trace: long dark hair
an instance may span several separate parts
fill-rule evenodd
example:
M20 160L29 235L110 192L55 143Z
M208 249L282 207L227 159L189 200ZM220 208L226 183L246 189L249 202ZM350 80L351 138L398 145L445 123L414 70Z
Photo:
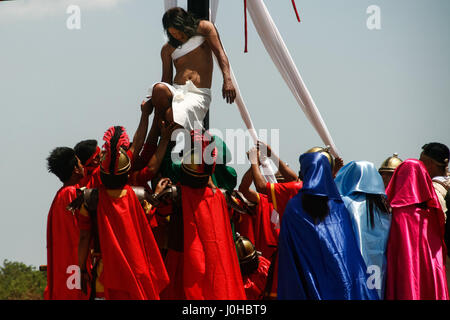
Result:
M168 32L168 28L172 27L186 34L190 38L196 35L198 26L200 19L198 19L191 13L186 11L182 8L176 7L165 12L162 19L163 26L166 33L169 39L168 43L173 47L178 49L183 43L176 39Z
M374 207L378 208L378 210L384 214L389 214L391 210L391 209L388 202L386 197L384 195L378 194L366 194L366 206L368 223L372 229L373 229L375 225L374 218Z
M323 221L328 214L329 214L328 197L323 196L313 195L302 193L302 206L305 211L311 216L316 224Z

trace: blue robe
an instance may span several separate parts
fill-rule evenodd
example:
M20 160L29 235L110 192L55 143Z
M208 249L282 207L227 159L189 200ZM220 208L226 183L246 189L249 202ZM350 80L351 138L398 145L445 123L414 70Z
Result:
M279 241L278 299L306 299L329 300L369 299L378 300L376 289L369 289L367 285L366 265L357 246L349 215L332 178L330 165L326 157L319 153L305 153L300 158L301 172L303 176L303 188L288 203L282 220ZM310 215L303 210L302 203L302 193L327 197L330 210L324 221L315 224Z
M349 212L356 238L357 244L362 254L368 268L367 273L371 274L370 281L377 289L380 298L384 300L386 264L386 249L391 223L391 214L383 212L374 206L372 210L373 216L373 225L371 225L367 210L367 194L386 196L383 180L375 167L372 163L365 161L352 161L340 169L335 181L345 205Z

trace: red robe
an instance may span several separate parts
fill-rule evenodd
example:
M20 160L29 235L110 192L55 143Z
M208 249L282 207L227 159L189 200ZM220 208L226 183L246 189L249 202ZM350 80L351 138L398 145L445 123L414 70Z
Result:
M408 159L397 168L386 190L392 209L392 220L387 249L386 299L393 300L426 300L449 299L446 277L446 268L445 264L446 250L444 239L444 214L441 208L431 180L422 162L415 159ZM418 206L421 203L425 205Z
M210 187L198 189L182 186L182 198L184 233L184 256L183 281L184 291L187 299L202 300L217 300L221 299L228 300L245 300L246 298L236 250L232 235L227 205L223 194L218 189L214 192Z
M243 276L244 287L245 289L247 300L261 300L263 295L266 284L269 269L270 265L270 261L260 255L259 260L259 264L257 270L249 275Z
M118 299L122 300L129 299L137 300L146 299L159 299L159 294L169 282L168 276L163 261L142 207L132 189L127 185L123 188L128 191L125 196L118 198L113 198L108 195L104 187L99 187L98 222L98 228L101 251L104 266L102 275L106 299Z
M296 195L303 185L301 181L291 181L293 182L281 183L272 183L268 182L266 186L267 193L269 201L273 204L274 209L279 213L280 224L281 224L281 220L286 206L288 202L292 197Z
M242 213L238 213L237 216L239 220L235 222L235 231L239 233L240 235L245 237L249 239L254 245L255 243L255 230L253 218L251 215ZM238 219L233 219L236 220Z
M253 242L257 250L261 252L264 257L268 259L271 259L273 253L276 249L278 243L279 229L275 229L274 225L270 220L273 209L273 205L269 201L267 196L263 194L258 194L259 198L259 201L256 208L256 213L254 217L254 228L255 242Z
M269 259L269 262L273 261L274 267L272 282L272 288L270 293L272 297L276 297L277 291L278 268L277 257L274 255L278 245L278 240L280 228L276 229L274 224L271 221L271 214L274 209L273 205L269 200L268 196L262 194L258 194L259 200L256 210L256 215L254 216L255 234L255 246L257 250L261 252L263 257Z
M95 170L85 172L85 175L79 183L80 188L81 187L92 188L96 188L101 184L100 175L100 168L99 166L94 169Z
M135 159L129 151L128 154L133 160L132 170L127 183L131 186L135 186L144 187L148 191L152 193L152 191L148 183L154 176L146 165L156 150L157 145L152 145L145 143L141 154L136 157ZM157 208L153 207L150 213L147 214L147 218L152 228L158 227L160 217L156 215L156 209Z
M184 253L169 248L166 255L165 259L165 263L167 271L169 275L170 281L169 285L161 293L161 299L168 300L186 300L183 283L183 271L184 257Z
M79 281L75 278L79 276L78 259L79 230L76 216L65 207L76 198L76 186L67 186L60 189L55 196L48 215L47 228L47 286L44 293L45 300L85 300L89 298L81 292Z

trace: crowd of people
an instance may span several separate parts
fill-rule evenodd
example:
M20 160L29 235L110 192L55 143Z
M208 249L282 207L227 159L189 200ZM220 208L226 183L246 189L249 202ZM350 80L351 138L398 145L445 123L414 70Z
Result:
M224 161L229 151L224 141L194 123L203 123L211 102L212 54L217 57L223 76L223 98L232 104L237 95L230 77L230 68L216 29L209 21L197 19L181 8L174 8L164 13L163 24L169 40L161 50L163 70L162 80L151 87L148 98L142 102L139 124L131 142L124 126L112 126L106 130L101 148L95 139L81 141L73 147L56 147L47 158L48 169L64 184L57 192L49 211L47 226L47 284L44 299L171 300L258 300L264 299L411 300L448 300L449 258L447 250L449 232L446 217L450 200L450 179L448 175L449 149L445 144L435 142L424 144L419 159L401 160L396 153L384 161L379 168L369 161L351 161L345 164L342 159L333 157L327 147L313 147L300 155L298 175L263 142L246 152L251 164L238 183L237 172ZM180 161L174 161L172 156L176 143L172 136L177 129L186 133L192 147L183 151ZM267 157L279 165L275 183L267 182L260 169L261 157Z

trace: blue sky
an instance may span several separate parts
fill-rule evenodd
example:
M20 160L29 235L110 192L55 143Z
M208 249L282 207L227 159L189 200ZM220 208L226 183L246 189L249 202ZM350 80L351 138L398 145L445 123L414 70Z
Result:
M101 141L104 132L110 125L123 124L132 137L139 120L139 106L149 86L161 78L160 50L165 40L162 28L163 1L115 0L31 0L0 2L0 98L2 138L0 143L2 150L0 189L2 200L0 232L0 263L4 259L20 261L37 266L46 263L45 235L47 214L53 198L60 185L58 179L46 171L46 157L53 148L59 146L73 146L80 140L91 138ZM449 145L450 58L450 2L446 0L340 0L296 0L302 22L298 24L290 0L265 0L266 4L345 162L353 160L369 160L378 167L383 160L396 151L402 159L418 157L422 144L436 140ZM266 52L254 28L249 15L248 52L244 54L243 1L229 1L220 2L216 24L256 129L279 129L279 156L298 172L298 155L313 146L323 144L309 123ZM215 68L210 126L221 130L245 128L235 105L227 105L221 97L221 72ZM66 9L71 4L78 4L81 10L81 30L68 30ZM381 9L381 30L368 30L366 8L375 4ZM232 164L241 176L249 165Z

